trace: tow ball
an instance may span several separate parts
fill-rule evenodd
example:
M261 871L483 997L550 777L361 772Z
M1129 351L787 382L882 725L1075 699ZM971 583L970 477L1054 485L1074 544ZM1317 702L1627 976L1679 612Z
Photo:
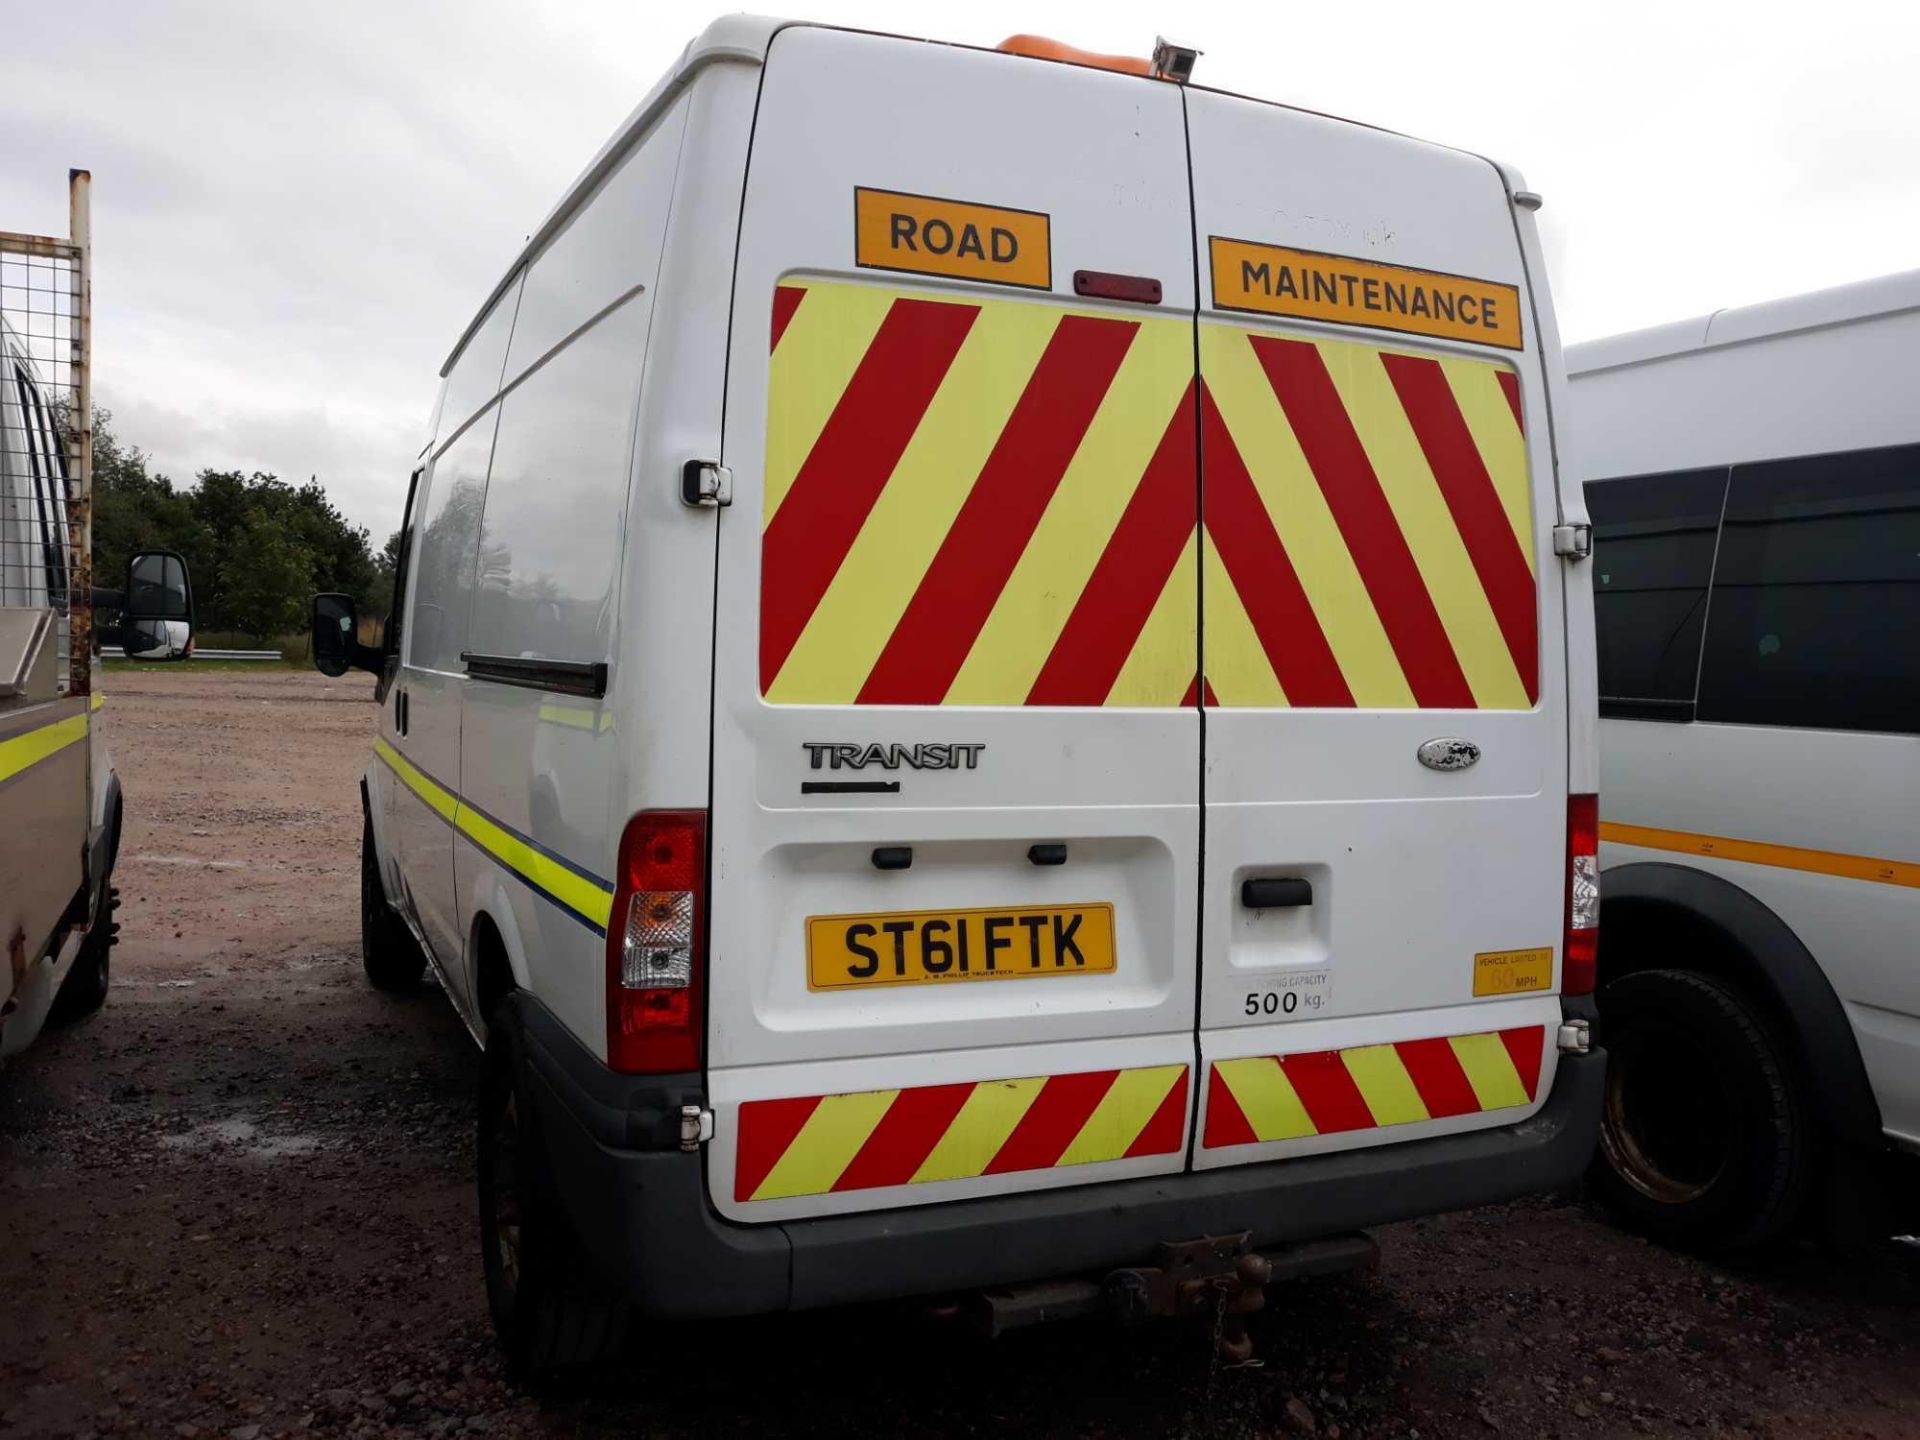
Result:
M1140 1323L1156 1317L1189 1317L1210 1328L1217 1355L1229 1363L1243 1363L1253 1352L1245 1318L1265 1307L1264 1287L1269 1283L1374 1268L1379 1252L1370 1235L1355 1233L1269 1247L1266 1255L1252 1251L1249 1231L1235 1234L1158 1244L1150 1264L1113 1270L1103 1277L1070 1277L978 1292L942 1307L938 1314L965 1315L982 1334L995 1338L1017 1328L1104 1312L1123 1323Z
M1157 1316L1187 1317L1212 1327L1213 1345L1222 1360L1237 1364L1251 1358L1253 1343L1246 1329L1246 1317L1265 1307L1265 1287L1274 1277L1273 1263L1250 1248L1250 1232L1160 1245L1155 1266L1118 1269L1107 1275L1103 1291L1110 1310L1122 1323L1138 1323Z

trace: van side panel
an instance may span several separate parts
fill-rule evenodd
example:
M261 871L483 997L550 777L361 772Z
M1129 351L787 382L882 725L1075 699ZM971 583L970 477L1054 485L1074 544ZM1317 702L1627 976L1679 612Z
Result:
M681 471L687 460L720 460L735 247L760 70L757 65L724 61L700 69L684 100L686 120L676 184L658 276L647 369L640 399L622 576L620 662L610 676L609 708L619 716L617 766L607 779L613 806L606 850L613 854L628 817L643 809L699 809L708 805L716 525L721 511L681 503ZM604 1054L603 995L588 1042Z
M485 495L468 645L472 656L624 666L616 617L635 447L635 420L686 113L685 102L671 107L532 263L526 275L507 358L507 376ZM483 916L490 918L529 983L563 1022L583 1035L594 1033L604 1012L604 937L612 888L614 812L607 780L617 767L617 711L602 697L514 685L470 674L462 725L463 811L454 852L463 925L470 935Z

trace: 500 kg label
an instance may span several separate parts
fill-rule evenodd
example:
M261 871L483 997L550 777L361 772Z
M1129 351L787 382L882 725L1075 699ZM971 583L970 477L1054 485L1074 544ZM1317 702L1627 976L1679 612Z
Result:
M1322 969L1287 975L1270 982L1263 988L1246 992L1243 1011L1246 1016L1263 1019L1284 1019L1322 1016L1330 1013L1330 976L1327 970Z

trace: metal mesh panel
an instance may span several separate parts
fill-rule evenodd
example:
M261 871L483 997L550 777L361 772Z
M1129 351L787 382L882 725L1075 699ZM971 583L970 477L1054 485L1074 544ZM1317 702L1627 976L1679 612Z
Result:
M67 240L0 234L0 606L50 607L58 617L61 690L66 693L76 678L68 662L76 613L85 626L88 568L84 563L85 489L81 483L86 456L83 449L84 359L81 330L83 279L79 248Z

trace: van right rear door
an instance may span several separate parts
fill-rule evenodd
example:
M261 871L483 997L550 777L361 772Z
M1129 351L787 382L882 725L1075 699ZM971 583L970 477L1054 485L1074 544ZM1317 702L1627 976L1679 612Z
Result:
M1487 161L1355 125L1214 92L1186 92L1202 300L1197 334L1202 397L1205 830L1199 1035L1204 1108L1195 1168L1232 1165L1510 1123L1535 1109L1551 1084L1565 879L1568 741L1559 575L1547 541L1556 511L1542 396L1542 362L1505 184Z

